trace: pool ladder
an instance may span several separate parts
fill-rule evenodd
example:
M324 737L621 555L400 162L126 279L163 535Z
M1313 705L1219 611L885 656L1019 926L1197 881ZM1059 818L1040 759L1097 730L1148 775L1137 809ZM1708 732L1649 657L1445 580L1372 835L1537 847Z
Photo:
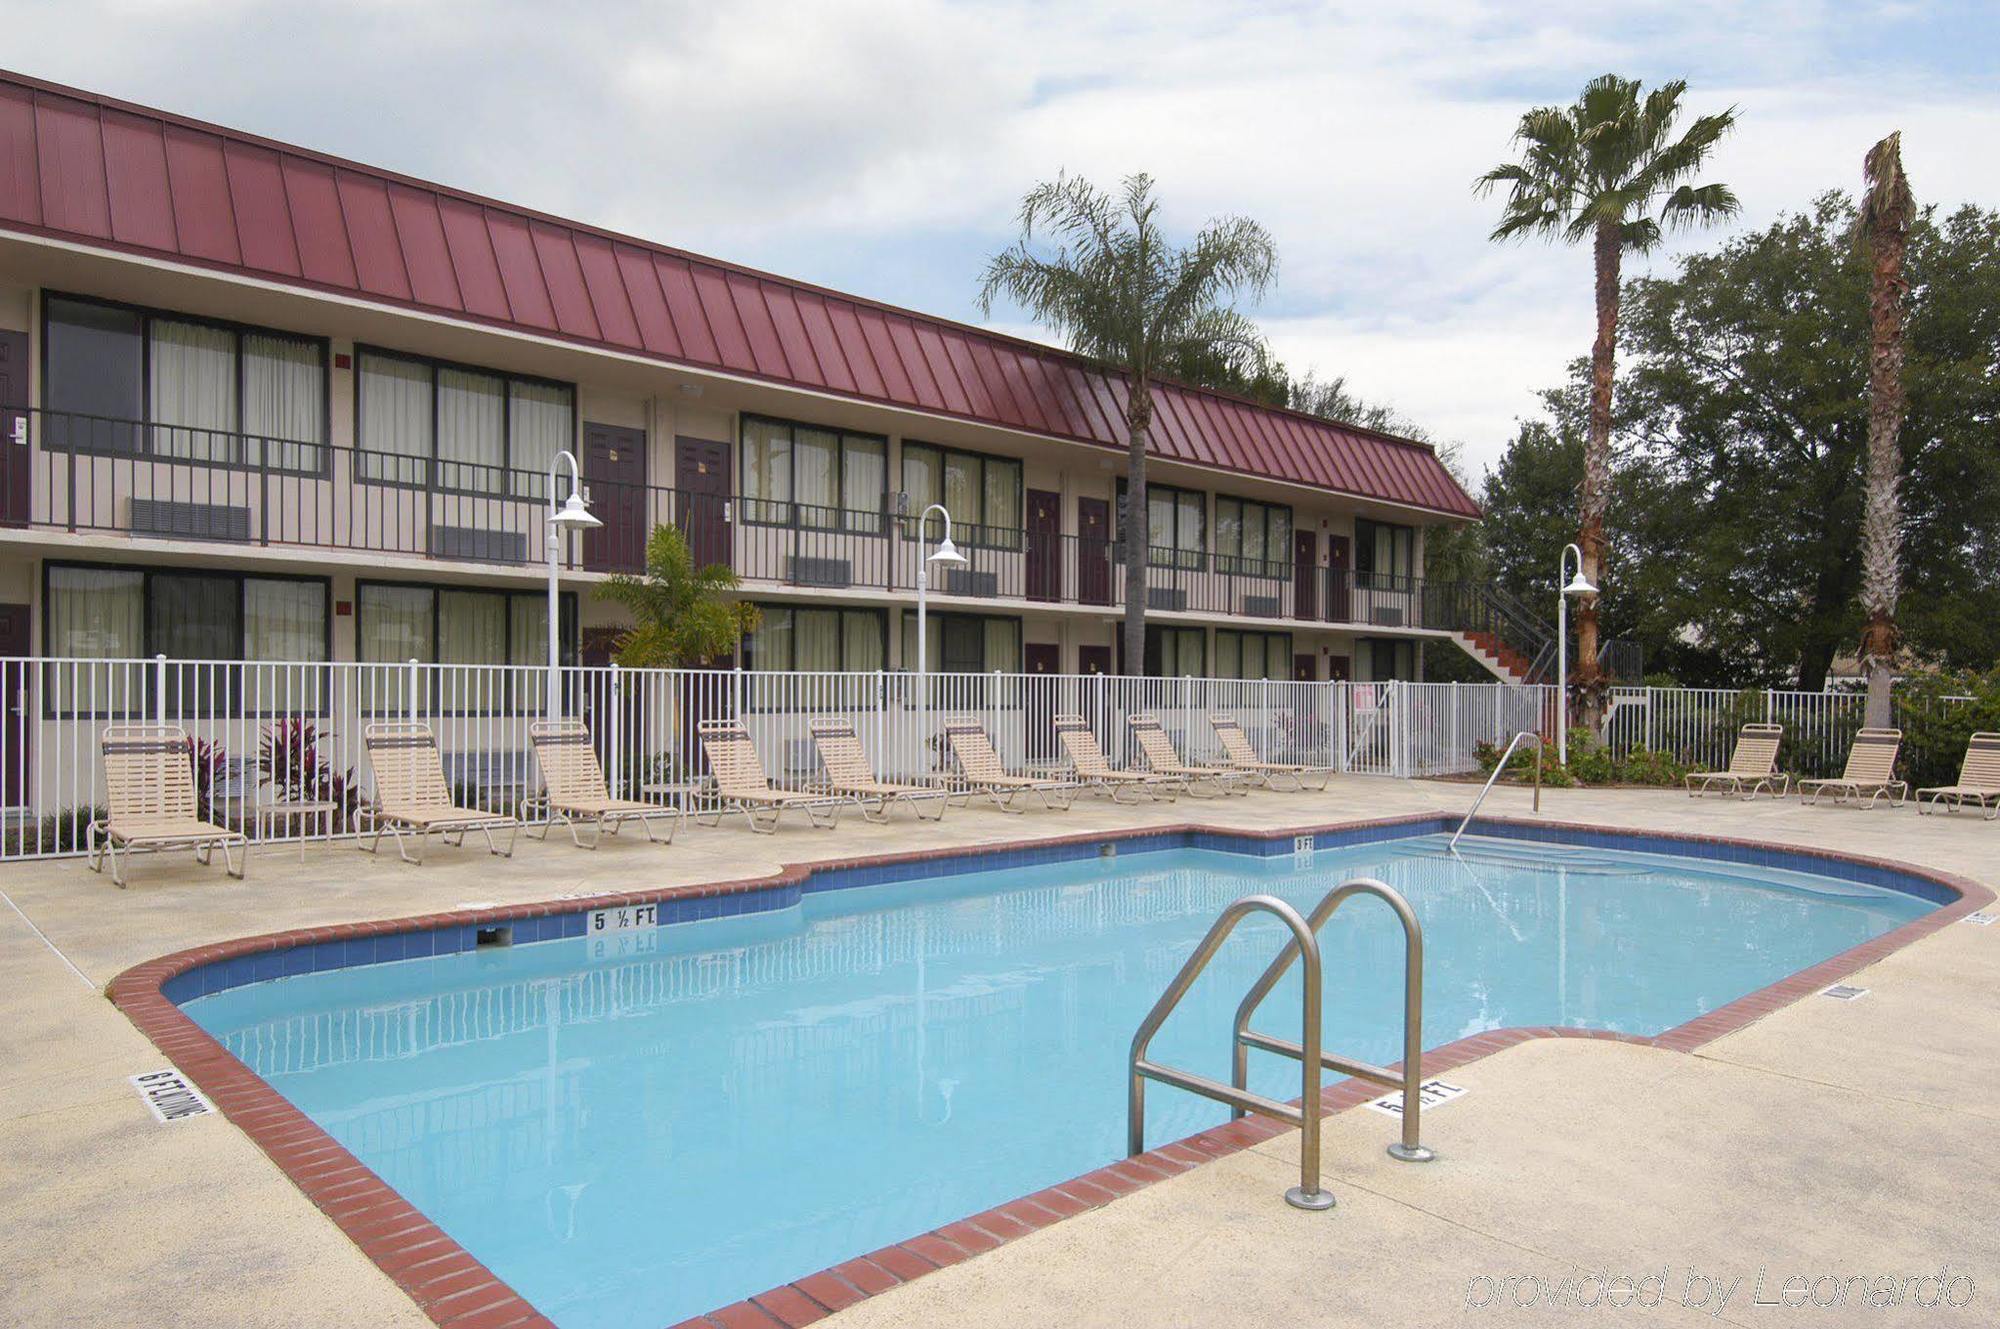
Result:
M1255 1111L1301 1129L1300 1183L1285 1192L1285 1201L1302 1210L1325 1210L1334 1207L1334 1196L1320 1186L1321 1078L1324 1069L1401 1090L1402 1137L1387 1152L1402 1162L1428 1162L1436 1155L1420 1143L1421 1048L1423 943L1421 926L1403 896L1379 880L1357 877L1330 890L1306 916L1275 895L1259 894L1238 899L1224 910L1146 1016L1133 1039L1129 1058L1128 1157L1144 1153L1145 1082L1150 1079L1228 1104L1234 1119ZM1338 908L1355 895L1372 895L1386 902L1401 922L1405 938L1403 1046L1402 1070L1396 1071L1326 1052L1322 1044L1322 966L1318 935ZM1245 995L1235 1013L1232 1040L1232 1084L1148 1060L1152 1038L1242 919L1256 912L1273 914L1290 930L1291 938ZM1302 1038L1296 1043L1249 1029L1251 1016L1295 961L1302 963ZM1247 1086L1248 1053L1252 1047L1298 1061L1301 1078L1299 1106L1253 1092Z

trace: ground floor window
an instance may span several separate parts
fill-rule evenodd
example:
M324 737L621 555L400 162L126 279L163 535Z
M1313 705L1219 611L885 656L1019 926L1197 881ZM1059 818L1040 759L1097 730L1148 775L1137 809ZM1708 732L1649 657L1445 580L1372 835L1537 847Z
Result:
M545 593L364 582L356 585L356 659L369 663L398 664L414 659L422 663L512 667L450 675L440 695L419 699L419 709L436 709L452 714L487 713L523 705L535 698L546 681L522 670L547 665L547 597ZM364 709L372 713L392 712L408 707L407 675L395 670L371 671L364 680ZM564 594L560 602L559 656L566 666L577 662L577 606L574 594Z
M995 617L958 613L932 613L927 615L927 669L934 673L1016 673L1021 669L1021 621L1017 618ZM914 671L917 662L916 615L906 611L902 617L903 667Z
M767 671L870 672L884 668L886 644L886 613L878 609L822 609L773 604L759 605L760 623L744 640L745 669Z
M251 576L228 572L148 570L88 565L50 564L45 569L43 655L53 659L150 659L161 654L175 662L322 662L328 659L328 583L322 578ZM170 710L201 714L317 707L322 670L286 675L281 671L205 668L189 663L170 668L165 683ZM142 709L107 698L104 703L124 711Z
M1415 643L1406 639L1378 639L1361 639L1358 645L1363 656L1369 663L1369 681L1416 681L1416 658Z
M1206 630L1199 627L1147 625L1143 674L1158 677L1207 677Z
M1290 634L1239 631L1219 628L1216 633L1216 677L1227 679L1270 679L1287 680L1291 677L1292 641Z

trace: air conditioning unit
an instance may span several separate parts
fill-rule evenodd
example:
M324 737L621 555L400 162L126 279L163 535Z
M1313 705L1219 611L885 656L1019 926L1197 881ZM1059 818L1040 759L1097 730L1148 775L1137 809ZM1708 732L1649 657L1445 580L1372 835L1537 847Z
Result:
M1406 619L1405 609L1399 606L1376 606L1372 609L1370 622L1379 626L1404 626Z
M793 556L789 559L788 580L796 585L837 588L848 587L853 584L851 560Z
M1173 611L1185 611L1187 607L1187 593L1184 588L1174 587L1148 587L1147 600L1149 609Z
M1243 598L1241 612L1247 616L1266 617L1279 617L1281 612L1281 602L1278 596L1248 595Z
M167 500L135 498L130 499L130 527L133 533L181 538L235 541L250 540L251 516L250 508Z
M947 576L945 589L946 593L963 596L992 598L998 596L998 576L996 572L953 570Z
M472 561L501 562L525 562L527 555L527 537L523 533L468 527L438 525L432 528L429 551L434 557Z

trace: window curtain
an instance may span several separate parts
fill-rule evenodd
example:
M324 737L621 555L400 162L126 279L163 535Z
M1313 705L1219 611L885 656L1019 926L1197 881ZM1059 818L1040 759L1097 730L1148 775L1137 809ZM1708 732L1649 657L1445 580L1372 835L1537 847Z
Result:
M428 468L433 449L433 403L431 369L427 364L366 353L360 356L360 417L357 441L360 474L365 478L389 483L424 485L429 481Z
M907 515L913 520L929 505L938 501L941 490L941 456L933 449L905 443L902 453L902 488L907 497ZM933 540L942 534L941 524L933 517L922 533Z
M243 583L244 659L254 661L320 661L328 658L326 631L326 589L323 583L251 578Z
M411 659L428 662L435 658L433 592L424 587L362 586L357 589L357 659L396 667ZM403 669L392 667L369 671L364 706L370 713L400 712L410 705L406 687L407 675Z
M969 528L966 538L976 542L983 542L983 533L976 529L985 520L981 504L982 484L979 459L955 454L945 454L943 458L942 497L941 501L954 520L966 524Z
M453 664L504 665L508 659L507 599L503 595L482 592L440 591L438 595L438 662Z
M781 523L788 521L792 489L791 433L788 426L750 418L743 421L741 474L745 504L745 521Z
M984 463L983 521L987 525L989 542L1001 548L1017 549L1021 546L1022 514L1021 466L1017 463L989 460Z
M1218 498L1216 504L1216 525L1215 546L1220 571L1236 570L1237 566L1233 557L1227 562L1223 561L1226 556L1237 556L1243 554L1244 534L1244 505L1236 499Z
M1287 508L1271 508L1268 517L1268 533L1265 558L1274 566L1269 571L1272 576L1283 576L1293 560L1293 535L1291 510Z
M488 493L504 492L506 485L505 427L506 409L505 382L498 377L456 369L440 368L437 372L437 436L438 482L440 488Z
M44 653L51 658L134 659L144 657L144 584L143 573L54 566L48 570L48 638Z
M837 526L840 501L837 487L840 443L838 434L816 429L800 428L794 431L792 446L792 496L798 505L798 524L810 528L831 528Z
M508 463L515 473L515 493L519 496L546 502L548 469L559 451L572 448L574 421L572 388L518 381L510 383Z
M311 342L262 334L245 334L242 339L243 431L252 440L250 447L264 447L269 467L321 475L326 468L325 438L325 375L320 346ZM258 458L253 454L245 459L254 463Z
M875 672L884 669L884 639L881 619L871 611L844 611L843 618L841 667L847 671Z
M887 479L886 470L886 443L880 439L848 437L843 440L842 459L841 503L847 529L862 533L878 534L882 531Z
M758 626L746 639L746 667L766 671L785 671L792 668L792 610L784 607L767 605L759 607L761 616Z
M794 616L794 668L803 671L835 672L841 669L841 613L834 610L798 610Z
M1216 676L1225 679L1238 679L1244 677L1243 662L1243 643L1241 634L1230 631L1218 631L1216 639L1217 654Z
M239 459L236 365L236 335L233 331L156 318L150 322L150 411L152 450L158 456L210 462L233 462Z
M323 661L329 658L326 630L326 587L323 583L251 578L243 582L243 656L248 661ZM327 672L314 667L246 671L246 689L268 714L323 714L322 690Z
M1011 673L1020 672L1020 624L1014 620L990 619L985 622L983 669L988 672L997 671Z

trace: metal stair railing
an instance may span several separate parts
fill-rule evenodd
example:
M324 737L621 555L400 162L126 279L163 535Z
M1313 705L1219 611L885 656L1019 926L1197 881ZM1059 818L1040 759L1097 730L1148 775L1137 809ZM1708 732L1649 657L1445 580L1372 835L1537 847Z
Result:
M1434 1156L1419 1143L1422 959L1421 929L1407 903L1390 886L1372 879L1355 879L1330 890L1306 917L1275 895L1251 895L1233 902L1220 915L1148 1013L1135 1034L1129 1056L1128 1157L1144 1153L1145 1083L1152 1079L1226 1104L1236 1118L1253 1111L1301 1129L1300 1183L1284 1192L1287 1204L1316 1212L1334 1207L1334 1196L1320 1185L1322 1071L1328 1069L1403 1088L1403 1138L1390 1154L1406 1161L1426 1161ZM1343 901L1361 892L1383 898L1396 910L1406 933L1404 1071L1399 1074L1362 1062L1325 1053L1322 1043L1322 965L1317 933ZM1271 913L1287 926L1292 938L1239 1006L1232 1036L1232 1084L1148 1060L1151 1040L1239 923L1255 912ZM1248 1030L1248 1017L1295 961L1302 967L1301 1038L1295 1043ZM1300 1066L1300 1098L1296 1107L1247 1088L1247 1049L1252 1046L1296 1059Z

